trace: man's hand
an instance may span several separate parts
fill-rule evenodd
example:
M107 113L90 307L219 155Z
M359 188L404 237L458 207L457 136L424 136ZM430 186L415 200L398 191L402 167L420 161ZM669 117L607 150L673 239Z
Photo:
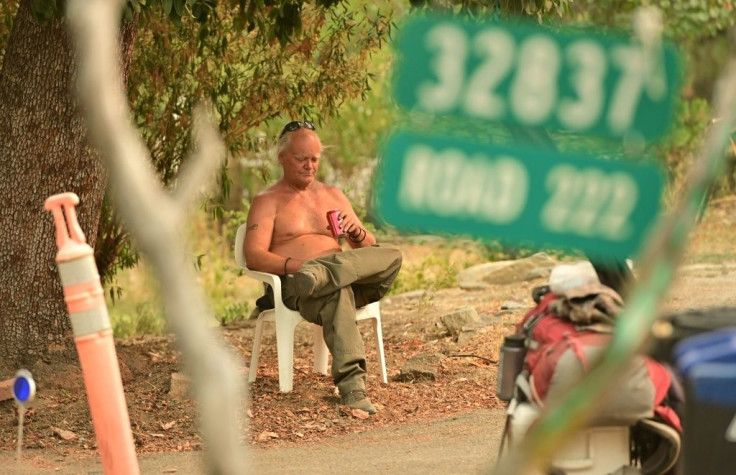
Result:
M359 240L358 234L362 234L363 227L361 222L355 213L351 211L343 211L341 210L338 215L338 219L344 232L353 237Z
M335 206L339 211L338 215L343 231L348 234L346 241L352 249L370 246L376 244L376 239L374 235L365 228L346 197L337 187L331 188L335 201Z
M339 210L338 218L341 222L341 226L343 230L347 235L347 241L351 248L356 248L374 245L376 242L375 236L371 233L367 231L358 217L351 207L348 211Z

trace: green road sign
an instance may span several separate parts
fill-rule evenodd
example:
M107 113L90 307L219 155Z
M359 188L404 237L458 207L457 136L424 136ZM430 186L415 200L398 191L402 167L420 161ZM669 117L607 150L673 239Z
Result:
M600 159L588 156L564 156L554 152L470 142L463 140L400 132L390 138L377 171L377 211L381 217L401 231L468 235L513 243L526 242L544 247L581 249L591 256L626 258L635 255L644 235L657 217L663 185L663 175L654 164Z
M578 30L562 32L534 25L479 23L440 17L417 17L403 27L398 38L399 61L395 70L394 96L403 108L434 114L446 114L487 121L497 121L529 127L547 127L617 137L633 134L649 139L662 135L670 124L680 81L679 61L675 50L665 43L645 48L624 37L585 33Z

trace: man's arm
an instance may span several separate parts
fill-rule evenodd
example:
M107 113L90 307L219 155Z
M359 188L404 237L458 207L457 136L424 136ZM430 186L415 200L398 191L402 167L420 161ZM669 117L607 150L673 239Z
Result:
M342 229L347 233L346 240L351 248L367 247L376 244L376 239L374 235L366 229L354 211L350 203L341 190L333 187L333 192L338 202L338 209L341 211L337 218L342 219L341 224Z
M276 211L276 201L268 195L261 194L255 197L249 210L246 227L246 234L244 242L244 253L248 269L281 275L298 270L303 262L302 260L292 259L278 255L270 251Z

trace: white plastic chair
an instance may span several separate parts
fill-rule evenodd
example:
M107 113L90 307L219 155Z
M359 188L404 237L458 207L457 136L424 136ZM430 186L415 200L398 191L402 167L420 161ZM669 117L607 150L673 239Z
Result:
M279 386L281 392L290 392L293 388L293 358L294 334L296 327L303 319L299 313L288 308L284 305L281 295L281 282L279 276L274 274L251 270L246 267L244 252L245 223L237 229L234 251L235 259L237 263L244 271L247 276L265 283L271 286L273 291L275 308L261 312L258 317L255 330L249 374L249 382L254 382L256 378L264 322L274 322L276 327L276 337L279 374ZM381 372L382 382L387 383L387 377L383 344L379 302L375 302L356 310L356 321L372 319ZM314 371L323 374L327 374L328 349L325 343L321 326L312 323L314 339Z

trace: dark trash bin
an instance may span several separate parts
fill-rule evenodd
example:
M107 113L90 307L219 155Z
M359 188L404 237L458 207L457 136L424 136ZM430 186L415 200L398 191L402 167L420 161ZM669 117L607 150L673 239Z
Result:
M705 333L730 328L736 328L736 307L716 307L704 309L692 309L669 314L661 318L654 327L661 330L655 333L651 347L647 353L654 358L661 362L674 364L674 358L673 349L677 344L685 339Z

